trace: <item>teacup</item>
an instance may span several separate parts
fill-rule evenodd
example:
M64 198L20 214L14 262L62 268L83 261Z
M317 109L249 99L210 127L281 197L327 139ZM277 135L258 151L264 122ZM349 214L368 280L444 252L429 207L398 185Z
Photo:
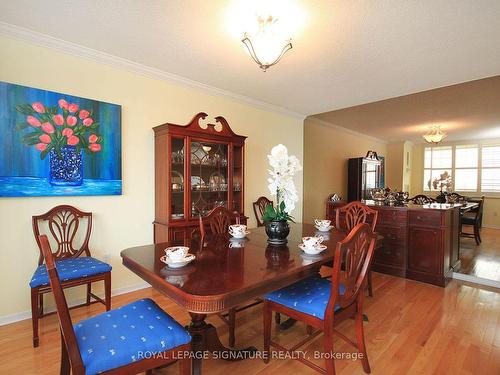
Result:
M307 248L312 249L316 247L322 243L324 239L322 236L316 236L312 237L302 237L302 241L303 245Z
M166 255L170 260L175 261L180 261L184 259L188 253L189 249L189 247L181 246L176 246L174 247L170 247L166 249L165 250Z
M235 225L230 225L228 230L230 234L234 237L239 238L246 236L247 232L247 226L242 224L233 224Z
M331 220L327 220L325 219L323 220L315 219L315 221L314 221L317 227L322 228L329 228L331 224Z

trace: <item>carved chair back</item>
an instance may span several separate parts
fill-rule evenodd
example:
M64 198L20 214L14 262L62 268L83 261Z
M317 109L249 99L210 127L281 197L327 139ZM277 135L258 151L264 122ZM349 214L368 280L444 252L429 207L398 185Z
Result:
M359 223L369 223L373 232L377 224L378 216L378 211L367 206L358 201L354 201L342 207L336 209L336 228L349 232Z
M83 363L70 316L68 307L54 262L54 254L52 253L48 239L46 235L42 235L36 238L38 243L39 243L42 255L44 258L48 274L51 287L53 293L60 325L62 338L63 338L61 345L66 345L72 369L74 374L84 374L85 372Z
M89 243L92 227L92 213L81 211L74 207L69 205L58 205L42 215L37 215L32 217L32 226L35 237L40 253L38 264L41 265L44 259L39 238L41 234L41 226L42 222L46 222L50 233L57 244L57 248L53 255L55 259L78 257L84 253L86 256L90 256ZM84 238L80 247L75 248L76 239L81 229Z
M205 235L205 226L208 225L212 234L227 234L229 226L235 223L238 224L240 223L240 217L237 212L233 212L227 209L223 206L218 206L210 211L203 219L200 215L199 224L199 229L202 237L206 236Z
M465 201L466 199L466 197L462 195L455 192L451 192L453 193L448 194L448 198L449 196L453 202L458 202Z
M434 203L437 201L433 198L422 194L419 194L409 199L408 201L415 204L422 205L427 204Z
M337 243L332 271L332 290L330 298L328 302L325 319L332 319L334 312L334 306L339 305L343 308L347 307L359 299L364 297L365 285L373 256L376 240L376 236L369 225L365 223L358 223L345 239ZM338 285L343 285L345 289L343 294L339 293Z
M273 205L273 201L268 199L267 197L262 196L257 199L257 201L253 202L253 208L258 227L264 226L263 216L268 205Z

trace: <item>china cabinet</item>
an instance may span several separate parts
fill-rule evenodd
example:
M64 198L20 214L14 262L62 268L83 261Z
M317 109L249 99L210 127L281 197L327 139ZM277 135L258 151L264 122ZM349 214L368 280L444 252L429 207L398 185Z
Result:
M384 165L381 157L378 157L377 153L373 151L369 151L365 157L351 158L348 161L348 202L371 199L371 190L384 187Z
M246 137L234 133L225 119L221 116L215 117L215 124L203 124L200 120L206 119L207 113L197 113L188 125L179 125L168 123L153 128L155 135L155 206L154 239L155 243L173 240L177 241L187 237L199 224L199 216L205 216L212 209L218 206L223 206L239 214L242 223L246 223L244 212L244 146Z

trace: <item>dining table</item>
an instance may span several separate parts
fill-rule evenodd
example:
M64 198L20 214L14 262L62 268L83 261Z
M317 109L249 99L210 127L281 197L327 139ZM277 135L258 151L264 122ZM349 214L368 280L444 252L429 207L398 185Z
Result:
M290 232L286 245L276 246L268 243L265 227L250 229L250 233L243 239L235 239L227 235L207 235L202 238L194 236L183 240L133 247L121 251L122 262L125 266L157 290L177 303L189 313L191 321L187 328L192 337L193 364L192 369L193 374L201 374L203 353L217 353L217 358L230 359L241 359L249 357L255 348L250 347L239 350L222 345L215 327L206 321L207 316L223 312L262 297L266 294L318 273L322 265L333 260L336 243L346 238L346 233L335 229L325 232L320 232L311 224L290 223ZM180 245L188 246L195 259L189 264L181 268L174 269L163 263L161 259L167 247ZM308 255L298 248L304 236L322 235L326 249L318 255Z

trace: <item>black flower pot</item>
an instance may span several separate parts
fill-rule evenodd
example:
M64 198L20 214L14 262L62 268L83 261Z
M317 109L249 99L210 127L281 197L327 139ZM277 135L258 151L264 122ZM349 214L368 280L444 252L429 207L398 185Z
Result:
M283 245L287 243L287 236L289 235L290 229L289 225L287 221L283 220L284 221L272 221L266 222L265 227L266 233L268 237L267 243L274 245Z
M436 202L439 203L446 203L447 199L446 198L446 193L442 192L436 197Z

